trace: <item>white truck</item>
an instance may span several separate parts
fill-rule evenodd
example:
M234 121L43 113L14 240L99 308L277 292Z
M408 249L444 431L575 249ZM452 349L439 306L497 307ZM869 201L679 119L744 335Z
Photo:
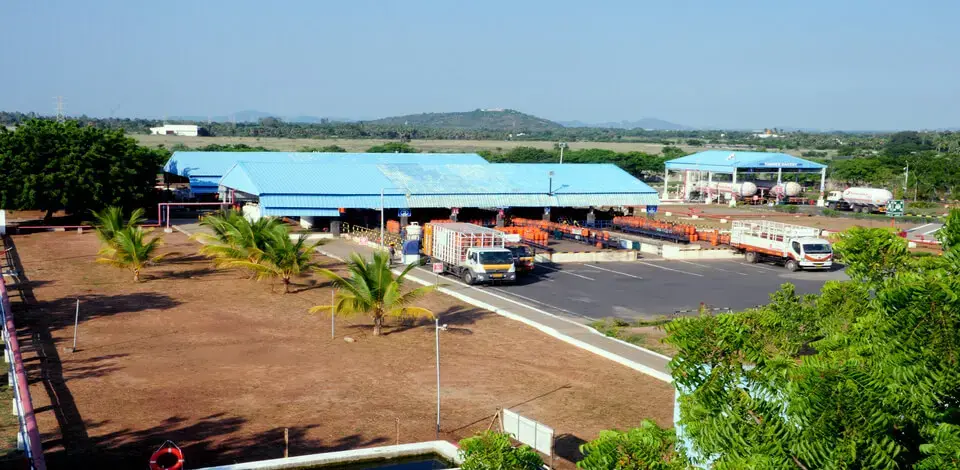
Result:
M468 285L487 282L506 282L511 283L516 281L516 270L513 253L505 247L505 233L496 230L467 223L437 223L432 226L431 257L443 264L444 272L449 273L461 278Z
M801 269L828 269L832 267L833 252L829 241L819 238L820 229L762 220L733 221L730 240L731 246L744 253L746 262L755 263L765 259L783 263L789 271L797 271Z
M852 187L841 191L831 191L826 200L827 207L831 209L866 213L879 212L885 212L886 206L893 198L893 194L886 189L858 187Z

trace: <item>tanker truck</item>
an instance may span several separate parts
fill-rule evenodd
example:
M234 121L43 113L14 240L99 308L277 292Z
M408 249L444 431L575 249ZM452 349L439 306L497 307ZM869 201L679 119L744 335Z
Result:
M851 187L842 191L833 191L829 192L826 202L828 208L832 209L865 213L882 213L886 211L886 205L893 199L893 195L889 190L878 188Z
M767 194L784 198L791 198L799 196L801 193L803 188L800 184L792 181L786 182L776 183L772 181L756 181L755 183L757 187L764 190Z
M719 195L723 195L725 199L729 199L734 196L738 198L751 197L757 193L757 186L753 183L748 181L739 183L723 182L711 182L702 181L697 184L697 188L700 192L709 196Z

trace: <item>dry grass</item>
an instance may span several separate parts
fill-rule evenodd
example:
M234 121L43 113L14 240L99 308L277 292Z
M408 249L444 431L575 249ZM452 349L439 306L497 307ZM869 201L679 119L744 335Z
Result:
M158 135L133 135L141 144L152 147L162 145L169 148L179 143L194 148L215 144L225 145L234 144L245 144L249 146L261 146L271 150L284 151L296 151L305 147L320 147L330 145L338 145L350 152L362 152L373 146L392 141L384 139L301 139L242 137L189 137ZM456 140L413 140L412 145L418 149L427 152L449 152L453 153L468 152L476 152L481 150L504 151L520 146L550 149L554 148L555 142L539 141ZM613 150L619 152L641 151L652 154L659 154L663 146L659 144L628 142L572 142L568 144L570 149L585 149L592 148ZM679 145L685 151L693 153L709 148ZM799 151L788 151L788 153L799 155Z

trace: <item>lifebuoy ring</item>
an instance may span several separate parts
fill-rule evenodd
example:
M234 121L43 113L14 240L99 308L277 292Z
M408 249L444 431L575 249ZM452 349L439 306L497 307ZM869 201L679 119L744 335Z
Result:
M184 463L184 456L182 450L173 443L169 441L151 455L149 464L150 470L182 470ZM171 466L163 466L157 462L159 459L167 454L171 454L178 460Z

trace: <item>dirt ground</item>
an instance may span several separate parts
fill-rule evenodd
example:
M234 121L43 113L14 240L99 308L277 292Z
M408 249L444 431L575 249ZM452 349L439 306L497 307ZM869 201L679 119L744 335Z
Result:
M166 250L180 253L161 265L145 271L146 282L133 284L131 272L93 263L98 244L94 234L36 233L12 237L27 280L22 300L12 293L25 350L34 403L50 468L144 468L150 454L168 438L184 448L189 468L283 456L283 428L290 428L290 455L390 444L419 441L434 439L436 419L434 333L432 324L398 325L392 322L385 337L373 338L368 318L336 319L336 339L331 339L330 317L306 313L310 306L327 303L332 291L317 278L299 279L296 293L280 294L280 287L248 280L243 272L213 270L210 263L196 255L197 245L179 233L165 235ZM440 294L432 294L421 303L437 313L450 330L441 333L442 438L454 441L486 428L496 408L506 406L556 429L561 468L573 468L578 445L604 429L633 427L643 418L652 418L662 425L671 425L673 391L670 386L552 338L519 323L460 304ZM72 341L74 308L80 298L79 351L65 351Z
M793 214L776 212L765 208L746 206L731 208L724 205L669 205L661 207L657 218L711 228L729 229L731 225L730 220L765 219L780 222L819 228L832 231L842 231L855 226L875 228L880 227L891 227L890 220L864 219L857 219L850 217L830 217L814 214L817 208L803 207L799 213ZM894 227L905 230L921 224L898 222ZM701 215L698 219L691 219L691 210ZM727 218L728 222L720 224L719 217ZM666 212L672 212L672 217L665 217Z

